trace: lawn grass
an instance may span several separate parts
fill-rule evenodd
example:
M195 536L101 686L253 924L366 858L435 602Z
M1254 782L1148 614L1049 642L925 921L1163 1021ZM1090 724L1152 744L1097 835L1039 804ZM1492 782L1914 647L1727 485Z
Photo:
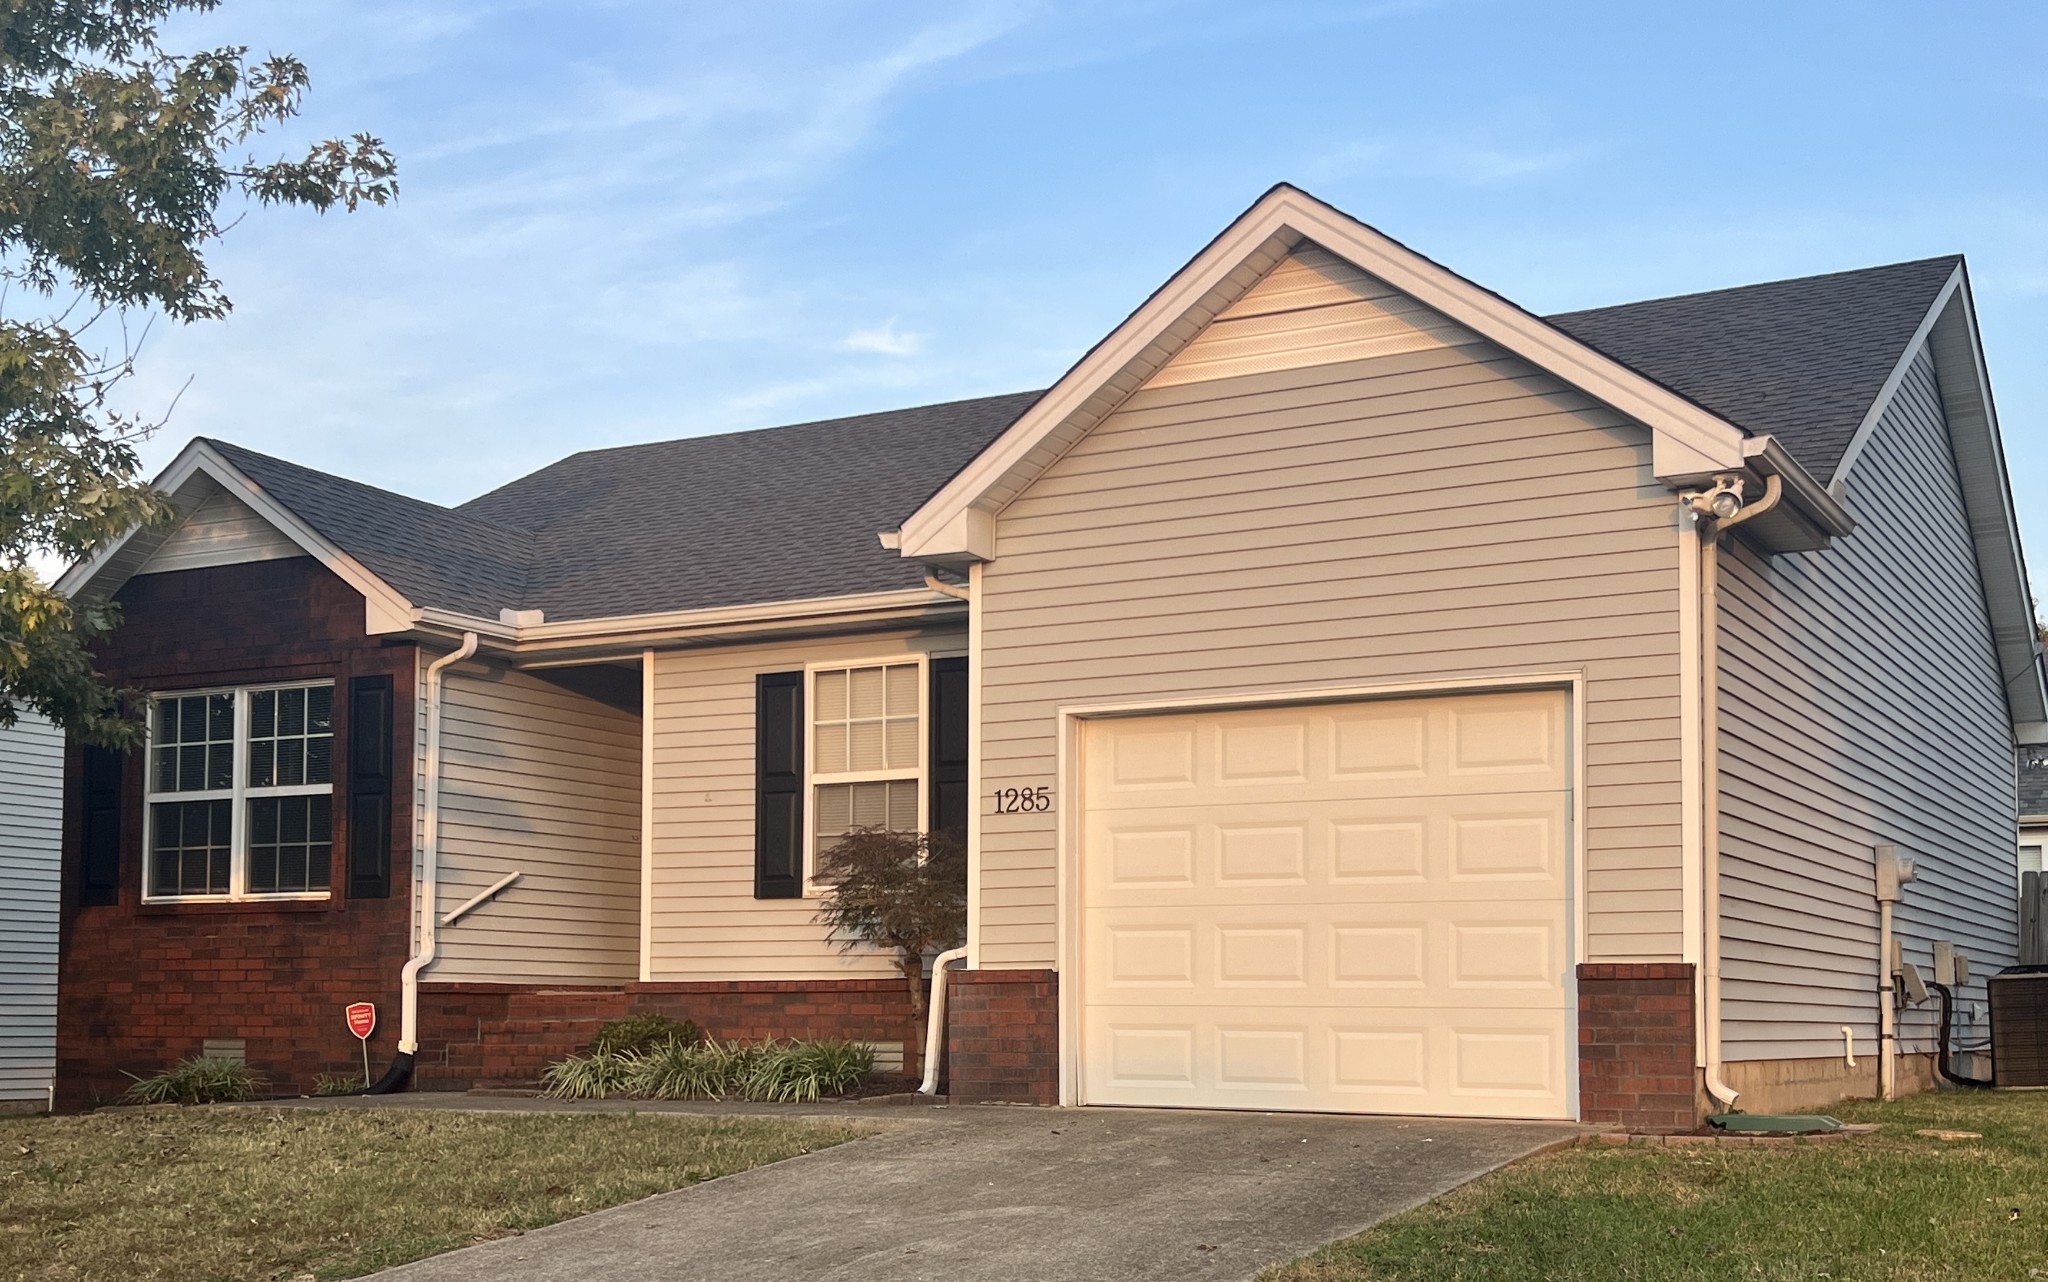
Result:
M1919 1095L1887 1105L1847 1102L1826 1111L1845 1120L1882 1123L1881 1133L1785 1150L1717 1147L1568 1149L1507 1168L1351 1239L1260 1275L1260 1282L1463 1282L1482 1279L1630 1282L1706 1279L1920 1282L2048 1279L2048 1093ZM1913 1134L1933 1126L1981 1132L1981 1141L1944 1141Z
M389 1109L288 1109L240 1107L107 1112L75 1117L0 1118L0 1278L10 1282L173 1279L183 1282L265 1282L350 1277L859 1138L874 1128L822 1119L615 1114L495 1114Z

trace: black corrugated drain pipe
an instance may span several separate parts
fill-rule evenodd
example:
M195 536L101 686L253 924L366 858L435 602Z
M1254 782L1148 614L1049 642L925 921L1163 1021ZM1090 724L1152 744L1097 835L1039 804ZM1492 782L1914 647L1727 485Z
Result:
M413 1071L414 1054L400 1050L396 1055L386 1074L375 1083L363 1089L362 1095L380 1095L397 1093L403 1090L409 1081Z
M1940 1003L1940 1018L1938 1038L1938 1051L1935 1061L1935 1070L1941 1078L1958 1087L1978 1089L1988 1089L1995 1086L1995 1081L1962 1076L1952 1071L1949 1066L1951 1037L1952 997L1948 985L1929 982L1928 987L1938 995Z

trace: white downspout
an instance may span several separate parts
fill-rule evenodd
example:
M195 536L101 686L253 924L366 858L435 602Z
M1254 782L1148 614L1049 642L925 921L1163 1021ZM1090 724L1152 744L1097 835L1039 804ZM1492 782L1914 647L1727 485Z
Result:
M459 648L429 664L424 680L427 723L427 737L423 763L424 789L420 880L417 893L419 917L419 947L402 971L402 998L399 1052L409 1056L418 1053L418 977L435 960L438 941L437 903L439 826L438 815L441 775L441 711L442 673L449 667L472 656L478 647L478 634L465 631Z
M1714 492L1688 499L1689 506L1711 521L1702 535L1701 598L1701 629L1702 838L1701 907L1703 973L1701 991L1705 1033L1704 1088L1726 1110L1732 1110L1740 1094L1723 1080L1722 1011L1722 948L1720 876L1720 821L1718 574L1720 536L1728 530L1774 508L1782 497L1782 483L1776 475L1767 478L1764 496L1725 515L1713 509ZM1739 503L1739 479L1717 477L1717 491L1730 486Z
M945 1035L947 998L947 970L950 964L966 958L968 949L961 947L941 953L934 961L932 987L929 1004L923 1077L918 1094L935 1095Z

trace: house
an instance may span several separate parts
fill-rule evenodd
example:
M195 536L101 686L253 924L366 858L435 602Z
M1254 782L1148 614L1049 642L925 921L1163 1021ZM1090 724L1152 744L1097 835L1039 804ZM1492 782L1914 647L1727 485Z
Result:
M0 1113L42 1110L53 1103L56 1033L61 818L63 806L63 736L48 721L30 712L0 731Z
M850 825L965 830L972 855L966 969L951 974L946 1074L955 1099L1567 1118L1675 1130L1718 1108L1798 1108L1929 1080L1928 1012L1889 1006L1881 924L1925 974L1942 944L1970 958L1963 1015L1981 1007L1983 976L2014 957L2012 751L2048 736L2030 604L1964 264L1953 256L1540 318L1294 188L1275 187L1046 390L796 426L580 453L451 510L210 440L195 441L161 477L184 521L107 547L64 579L70 593L120 599L127 621L100 656L110 675L158 693L151 748L127 759L72 752L59 1089L80 1102L212 1039L291 1087L355 1061L342 1004L379 1003L378 1059L408 1052L421 1085L520 1079L629 1009L686 1014L717 1036L857 1036L918 1068L921 1029L885 957L839 950L815 922L814 856ZM1878 873L1897 854L1917 873L1881 912Z

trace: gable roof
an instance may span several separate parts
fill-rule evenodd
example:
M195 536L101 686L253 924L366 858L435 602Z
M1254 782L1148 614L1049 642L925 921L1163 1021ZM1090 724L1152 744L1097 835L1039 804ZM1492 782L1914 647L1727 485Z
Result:
M1746 445L1747 431L1663 384L1297 188L1282 183L1266 193L1089 352L985 452L903 522L897 534L902 555L946 564L988 560L994 553L994 515L1291 253L1306 243L1318 246L1455 324L1651 429L1653 473L1675 484L1765 463L1787 483L1781 510L1751 528L1756 535L1783 530L1809 548L1854 527L1836 500L1770 438Z
M219 439L203 439L245 476L412 603L491 618L518 600L530 566L530 541L523 532L484 519L265 455Z
M1809 472L1830 479L1938 297L1962 263L1953 255L1889 265L1550 315L1547 322L1756 435L1775 435Z

